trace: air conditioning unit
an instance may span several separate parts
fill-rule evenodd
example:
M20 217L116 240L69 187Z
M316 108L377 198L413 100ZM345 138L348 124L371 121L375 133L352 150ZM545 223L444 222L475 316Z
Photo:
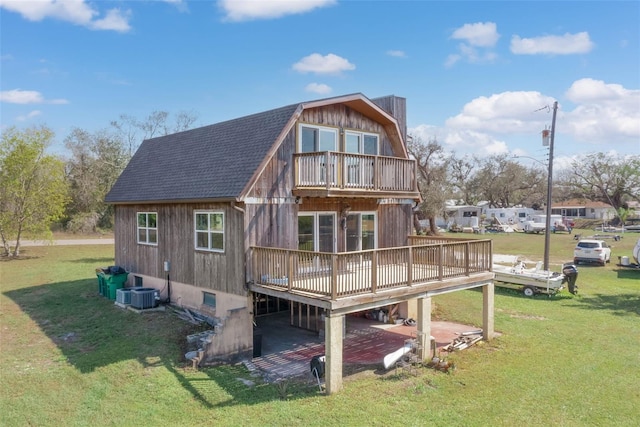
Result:
M116 292L116 302L127 305L131 304L131 289L117 289Z
M132 288L131 291L131 306L138 309L145 309L157 307L156 306L159 299L159 293L157 289L151 288Z

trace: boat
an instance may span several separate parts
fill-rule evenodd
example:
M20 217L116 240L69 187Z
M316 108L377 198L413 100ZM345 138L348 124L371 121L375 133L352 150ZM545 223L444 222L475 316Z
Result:
M543 293L548 295L552 295L563 289L563 284L566 278L564 274L550 271L542 269L542 262L538 262L534 268L527 268L523 261L518 261L512 266L506 266L498 264L493 264L493 271L495 274L495 280L498 286L521 289L525 296L533 296L534 294Z

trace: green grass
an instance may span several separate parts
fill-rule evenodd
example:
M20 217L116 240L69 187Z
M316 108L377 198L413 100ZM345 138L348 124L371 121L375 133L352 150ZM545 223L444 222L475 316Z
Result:
M371 369L347 371L343 392L329 396L319 393L314 381L267 384L249 374L242 365L210 367L194 371L183 360L185 336L196 330L167 311L140 315L119 309L98 294L94 268L113 264L113 246L59 246L23 248L25 259L0 262L0 426L90 426L185 425L248 426L358 426L491 425L636 426L640 414L640 272L616 268L617 256L630 255L639 234L628 234L619 242L615 242L611 264L604 267L579 266L579 295L575 297L564 291L551 298L541 295L528 299L515 290L496 288L495 325L500 337L450 356L457 368L449 375L425 368L416 377ZM462 291L433 298L434 317L481 326L481 292ZM494 242L494 253L519 255L535 261L543 259L544 235L488 235ZM551 235L551 264L556 266L571 260L575 240L567 234ZM252 380L257 384L250 388L238 379Z

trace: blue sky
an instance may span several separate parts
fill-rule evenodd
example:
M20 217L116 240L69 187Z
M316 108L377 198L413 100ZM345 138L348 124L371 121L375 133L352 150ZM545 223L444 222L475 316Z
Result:
M92 132L106 127L124 113L142 120L153 111L189 112L198 116L197 125L206 125L294 103L359 92L371 98L393 94L407 98L409 133L426 140L436 137L447 149L460 155L506 153L546 160L546 151L541 142L541 130L551 125L553 102L559 102L554 150L559 167L578 155L594 152L640 155L640 1L618 1L345 1L323 0L275 1L170 1L0 0L1 54L0 128L44 124L56 131L56 149L75 126Z

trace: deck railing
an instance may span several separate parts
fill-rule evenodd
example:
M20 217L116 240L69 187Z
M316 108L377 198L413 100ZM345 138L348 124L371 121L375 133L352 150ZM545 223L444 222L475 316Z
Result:
M491 271L491 240L458 240L438 243L419 244L403 247L340 253L328 253L260 247L251 247L252 280L257 284L272 287L289 292L303 292L309 296L335 300L342 297L372 293L384 290L424 284L430 282L440 282L477 273Z
M294 154L295 176L295 188L307 188L346 189L382 191L397 191L412 192L416 191L415 178L415 161L401 158L328 151L326 152L298 153Z

